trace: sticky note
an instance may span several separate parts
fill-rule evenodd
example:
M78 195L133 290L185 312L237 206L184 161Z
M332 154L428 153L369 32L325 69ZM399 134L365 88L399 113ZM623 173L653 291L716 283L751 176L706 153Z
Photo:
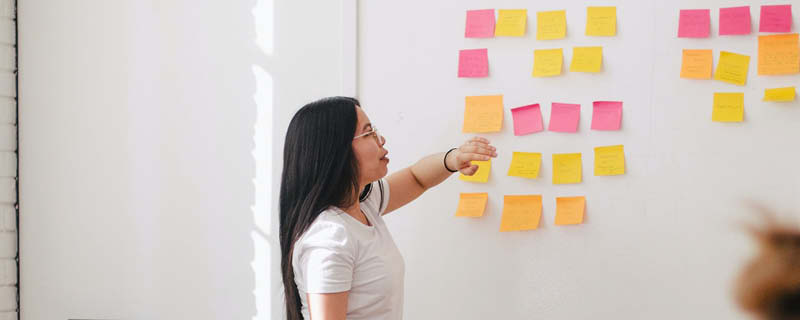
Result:
M747 77L749 66L750 57L746 55L742 55L725 51L721 51L720 56L715 74L713 79L739 85L745 85Z
M494 9L487 9L483 10L468 10L466 16L465 38L490 38L494 36L495 28L495 16Z
M712 121L719 122L742 122L744 113L744 97L743 93L714 93L713 109L712 114Z
M520 136L542 131L543 129L543 123L539 103L515 108L511 109L514 126L514 136Z
M578 129L580 114L580 104L552 103L548 130L556 132L576 132Z
M719 35L745 35L751 33L751 23L750 6L740 6L738 7L720 8L719 13Z
M541 218L542 208L542 199L541 195L505 195L501 221L500 232L530 230L538 228L539 222Z
M782 88L766 89L764 96L763 101L784 102L793 101L795 98L795 87L786 87Z
M569 184L580 183L582 180L582 162L580 153L572 153L568 154L552 154L553 168L553 175L552 180L553 184Z
M623 145L616 145L614 146L594 147L595 160L594 167L594 176L606 176L621 175L625 173L625 166L624 149Z
M508 172L508 176L520 177L533 179L538 178L541 164L541 153L519 152L513 152L512 157L512 161Z
M759 25L759 32L790 32L791 28L792 20L791 5L762 5L761 7Z
M476 133L497 132L501 131L503 119L503 95L493 95L491 96L469 96L465 98L465 108L463 128L463 133Z
M478 165L479 167L475 174L471 176L467 176L463 174L460 174L459 179L463 181L482 183L487 183L488 181L491 169L491 159L486 161L471 161L471 164Z
M587 7L587 11L586 36L615 36L616 32L616 7Z
M559 10L557 11L551 11L537 12L537 40L547 40L562 39L566 37L566 10Z
M478 77L488 77L488 49L468 49L468 50L459 50L459 62L458 77L462 78L465 77L471 78Z
M595 101L593 104L593 110L591 128L593 130L619 130L621 125L622 111L622 101Z
M680 76L681 78L696 79L711 79L713 67L713 55L712 50L700 49L696 50L692 49L684 49Z
M510 36L519 37L524 36L526 28L527 13L527 9L508 10L500 9L498 12L498 17L495 32L495 36Z
M792 34L764 35L758 37L758 75L780 75L800 73L800 49L797 32Z
M563 60L563 49L542 49L534 50L534 64L532 76L535 77L547 77L560 75L562 70Z
M461 193L456 213L456 217L479 217L483 216L488 200L488 193Z
M574 47L572 59L570 67L570 72L589 72L596 73L602 71L602 47Z
M710 31L710 9L698 9L694 10L680 10L678 37L683 38L704 38L709 37Z
M556 197L556 212L555 225L570 225L583 223L585 208L585 196L580 196L578 197Z

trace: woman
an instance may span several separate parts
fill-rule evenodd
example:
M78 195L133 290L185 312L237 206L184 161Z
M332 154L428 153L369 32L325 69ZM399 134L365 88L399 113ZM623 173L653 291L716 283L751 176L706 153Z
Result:
M383 179L387 175L388 151L384 148L385 140L372 125L356 98L332 97L307 104L294 115L287 132L284 150L284 162L280 194L280 240L282 259L281 264L288 319L402 319L404 262L381 217L411 202L428 189L439 184L454 172L473 175L479 167L470 164L471 160L488 160L496 155L496 149L485 139L476 137L456 149L424 157L416 163Z

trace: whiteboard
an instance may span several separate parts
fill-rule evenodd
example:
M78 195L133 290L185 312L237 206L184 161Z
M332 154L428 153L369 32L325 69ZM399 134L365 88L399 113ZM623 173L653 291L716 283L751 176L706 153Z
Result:
M781 104L760 102L765 89L799 84L800 76L756 76L759 3L720 1L500 1L361 1L359 7L359 96L368 115L387 138L391 172L409 165L428 153L446 151L473 136L461 132L465 96L504 94L503 131L484 135L498 148L499 157L493 161L490 181L486 184L465 183L454 176L413 203L387 216L387 222L406 261L405 318L419 319L745 319L732 300L733 279L755 248L739 226L754 217L742 202L753 199L780 210L799 208L800 151L795 140L800 136L800 106L797 101ZM751 57L746 87L713 80L679 79L682 49L713 49L715 67L722 49ZM539 102L546 126L552 102L581 103L580 129L575 135L545 131L515 138L510 108ZM464 39L465 10L488 9L528 9L527 36L516 38ZM504 233L499 232L503 195L540 194L543 198L543 215L538 230ZM718 8L750 4L754 32L745 36L718 36ZM712 101L714 92L744 92L746 121L739 123L711 122ZM593 177L593 147L624 144L627 174L608 177ZM551 184L551 154L582 152L583 183L573 185ZM617 35L613 37L585 37L586 6L617 5ZM711 37L703 39L677 38L679 9L711 9ZM592 101L623 100L622 131L590 131ZM490 68L489 78L457 79L458 50L488 47ZM562 40L537 41L535 31L536 11L563 10L567 11L567 38ZM585 224L575 226L554 226L555 198L562 196L587 196ZM533 49L564 48L564 74L553 78L532 78ZM596 74L566 72L574 46L603 46L603 73ZM538 181L506 176L513 151L542 152L542 168ZM476 219L454 217L460 192L489 192L489 201L484 217ZM797 32L798 7L795 2L793 32Z

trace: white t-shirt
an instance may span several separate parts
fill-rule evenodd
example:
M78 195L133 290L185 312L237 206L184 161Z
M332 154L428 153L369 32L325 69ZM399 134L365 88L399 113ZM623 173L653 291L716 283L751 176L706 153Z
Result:
M295 278L302 304L302 314L305 319L310 319L308 307L307 293L333 293L349 291L346 318L351 320L370 319L402 320L404 285L404 261L389 232L381 216L385 209L389 199L389 187L385 179L374 183L370 196L360 205L372 226L365 225L340 209L333 206L323 211L296 243L294 247L292 261ZM383 203L381 203L381 194L378 182L383 185Z

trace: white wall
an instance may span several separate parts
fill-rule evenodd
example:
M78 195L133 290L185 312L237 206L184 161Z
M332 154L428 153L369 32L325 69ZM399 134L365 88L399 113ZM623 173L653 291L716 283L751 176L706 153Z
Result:
M754 247L739 225L754 218L742 200L755 200L782 211L800 213L800 151L795 140L800 134L800 102L778 104L760 102L764 89L799 84L800 75L765 77L756 75L757 33L736 37L718 37L718 8L750 4L755 31L761 2L624 0L604 1L446 0L442 1L411 0L402 2L362 1L359 10L360 54L359 93L366 112L387 138L391 172L409 164L425 154L444 151L473 136L461 133L465 95L504 94L504 130L486 135L498 148L499 157L493 161L490 183L484 185L467 183L453 177L412 204L387 216L387 222L406 261L405 317L414 319L744 319L731 298L733 279ZM715 64L721 49L751 55L748 83L743 87L712 80L680 80L681 50L685 48L713 49ZM546 123L552 102L581 103L580 130L575 134L544 132L515 138L509 108L540 102ZM521 38L464 39L466 9L528 9L528 34ZM543 213L539 230L499 233L504 194L539 194L543 196ZM678 10L688 8L711 8L713 36L707 39L677 39ZM624 143L627 173L621 177L593 177L593 147ZM610 38L585 37L585 14L588 5L617 5L618 35ZM713 92L745 92L745 122L736 124L711 122ZM582 152L584 183L573 185L551 184L551 153ZM622 131L611 132L590 131L591 103L596 100L622 100L624 104ZM458 49L489 48L490 77L478 79L457 79ZM586 221L582 226L554 226L556 196L586 195ZM536 41L536 11L567 9L567 39ZM565 74L551 78L532 78L533 49L564 48ZM603 45L603 73L595 74L566 72L574 46ZM506 176L513 151L542 152L542 169L538 181ZM477 219L455 218L459 192L489 192L489 203L484 217ZM796 2L780 1L768 3L794 3L794 33L798 30Z
M23 319L108 318L151 319L278 319L282 306L278 273L277 223L270 211L276 209L283 135L293 111L312 99L342 93L342 27L353 26L341 22L342 2L317 0L312 11L306 2L282 0L192 1L62 1L32 0L19 3L20 69L21 223L21 314Z
M17 265L15 259L17 255L17 233L15 204L17 200L16 179L17 172L16 109L15 99L16 95L15 63L16 59L15 49L14 4L14 0L2 0L0 4L0 319L16 319L18 306L17 299Z

